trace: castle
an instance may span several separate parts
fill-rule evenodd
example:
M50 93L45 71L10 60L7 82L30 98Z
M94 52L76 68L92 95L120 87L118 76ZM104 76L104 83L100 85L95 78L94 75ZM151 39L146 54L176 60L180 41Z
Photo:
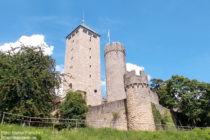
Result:
M88 125L98 128L103 127L109 127L122 130L156 130L155 126L154 117L152 111L151 103L154 104L162 115L166 109L159 104L159 100L157 94L151 91L148 85L147 75L144 71L140 71L136 74L135 70L130 72L126 71L126 53L125 48L120 42L107 43L104 50L106 73L106 83L107 97L106 101L102 100L101 94L100 65L100 35L85 24L82 23L66 37L66 43L65 64L64 68L65 82L63 83L64 93L68 91L68 90L79 91L83 93L89 108L87 115L86 121Z

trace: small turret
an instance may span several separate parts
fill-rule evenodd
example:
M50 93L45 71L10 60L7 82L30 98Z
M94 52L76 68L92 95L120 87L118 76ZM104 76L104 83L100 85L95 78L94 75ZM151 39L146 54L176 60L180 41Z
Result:
M132 72L126 72L126 74L124 76L125 89L127 98L127 102L128 122L128 129L135 130L155 130L154 120L153 117L150 99L149 90L148 84L147 75L144 71L140 72L140 75L136 75L135 71L130 71Z

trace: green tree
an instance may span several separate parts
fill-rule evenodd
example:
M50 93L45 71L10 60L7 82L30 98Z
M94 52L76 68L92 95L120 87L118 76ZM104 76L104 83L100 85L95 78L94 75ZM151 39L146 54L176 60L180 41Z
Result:
M151 82L150 87L154 92L160 90L161 86L162 85L164 81L161 79L151 79Z
M60 120L61 123L65 125L60 125L56 126L58 129L67 128L83 127L85 126L85 122L84 121L86 117L86 114L88 110L88 105L87 107L86 102L82 94L83 93L70 91L67 94L65 99L61 104L59 108L61 118L70 119L72 119L72 121L66 121Z
M22 47L11 50L5 53L0 52L0 111L2 111L21 114L29 116L33 116L48 115L52 108L53 102L55 95L55 89L59 84L59 74L55 70L55 61L49 56L43 55L43 50L39 47L33 47L22 46Z
M210 113L210 84L208 83L200 82L196 80L191 80L182 76L175 75L170 79L165 81L160 84L152 83L154 85L158 85L158 88L155 87L154 90L159 96L160 100L160 104L178 113L178 118L182 123L183 124L187 125L206 126L210 125L209 121L210 117L209 115ZM155 80L151 82L157 82Z
M70 91L67 93L67 95L64 102L61 103L60 108L60 114L62 118L77 119L84 119L86 118L86 114L88 110L88 108L86 104L86 102L83 96L80 92L76 92Z

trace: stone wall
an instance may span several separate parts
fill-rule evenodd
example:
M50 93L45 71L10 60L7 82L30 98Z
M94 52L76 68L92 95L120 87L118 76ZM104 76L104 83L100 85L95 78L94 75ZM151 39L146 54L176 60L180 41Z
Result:
M161 115L165 115L163 114L166 113L168 110L170 113L170 110L166 108L159 104L155 104L156 108L157 108Z
M112 102L110 102L100 105L91 107L88 112L86 120L88 125L92 127L98 128L105 127L117 129L122 130L127 130L127 126L126 105L126 100L124 99L125 100L120 100ZM116 118L114 114L118 114L118 117Z
M149 89L149 98L150 102L151 102L155 104L159 104L159 98L157 94L158 93L156 93Z

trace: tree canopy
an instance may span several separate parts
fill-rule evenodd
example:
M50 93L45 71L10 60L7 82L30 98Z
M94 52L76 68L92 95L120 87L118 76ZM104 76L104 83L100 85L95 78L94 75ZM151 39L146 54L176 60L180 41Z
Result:
M196 80L191 80L182 76L174 75L171 79L164 81L160 79L153 79L151 85L150 85L153 91L157 92L159 96L160 100L160 104L172 110L177 113L177 118L181 123L186 125L203 126L209 126L210 124L210 84L208 83L200 82Z
M77 92L69 91L67 94L65 99L64 102L61 103L60 110L60 114L62 118L77 119L84 119L86 118L86 114L88 110L88 106L87 108L86 102L83 96L80 92Z
M55 96L55 89L59 84L59 78L58 74L55 70L55 61L49 56L43 55L43 50L39 47L31 47L23 46L17 49L13 49L5 53L0 52L0 111L3 111L15 113L31 116L46 115L51 111L52 107L53 100Z

